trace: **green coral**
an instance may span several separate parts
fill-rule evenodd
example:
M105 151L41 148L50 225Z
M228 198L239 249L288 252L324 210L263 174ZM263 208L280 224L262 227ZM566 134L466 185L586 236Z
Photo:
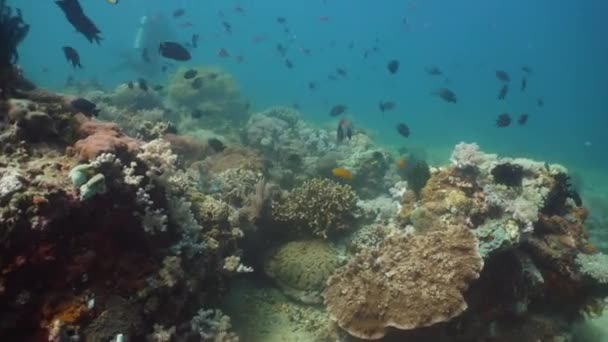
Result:
M192 112L192 117L205 123L216 123L223 120L239 121L243 121L247 119L247 115L248 104L242 99L236 83L233 77L223 71L219 68L197 67L191 69L181 68L170 78L168 89L168 95L171 102L179 107L182 107ZM185 73L190 70L194 70L197 74L192 78L185 78Z
M289 242L279 247L265 262L264 269L267 275L274 279L280 288L288 295L306 303L321 303L321 293L325 286L326 281L339 265L339 261L337 251L328 243L322 240L306 240Z
M325 238L334 233L346 230L351 224L356 208L357 196L349 185L341 185L329 179L313 179L305 182L300 186L291 191L283 200L273 203L273 216L277 221L289 224L292 227L296 227L302 232Z

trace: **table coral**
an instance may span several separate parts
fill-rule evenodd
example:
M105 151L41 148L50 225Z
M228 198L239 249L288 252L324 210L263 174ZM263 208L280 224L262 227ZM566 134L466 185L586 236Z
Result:
M326 281L339 265L338 254L336 250L328 243L322 240L305 240L289 242L279 247L267 258L264 268L266 274L274 280L284 293L305 303L319 303L322 301L321 294L325 286Z
M327 179L311 179L293 190L283 200L273 202L272 214L275 220L289 225L299 232L325 238L329 235L349 229L352 223L358 198L349 185L342 185Z
M466 310L467 306L463 295L472 281L478 278L483 265L483 261L477 250L477 240L467 228L455 227L418 235L397 234L390 237L376 248L367 249L353 258L347 265L339 269L329 279L324 293L325 303L332 318L344 329L356 337L366 339L378 339L386 334L389 327L406 330L429 326L452 319Z

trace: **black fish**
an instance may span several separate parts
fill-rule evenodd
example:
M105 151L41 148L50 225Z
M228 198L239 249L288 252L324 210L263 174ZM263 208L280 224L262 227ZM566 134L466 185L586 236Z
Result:
M310 90L314 90L318 87L317 86L316 82L311 81L311 82L308 83L308 89Z
M101 32L91 20L85 15L81 6L78 0L57 0L55 2L63 11L67 20L77 31L81 33L92 43L94 42L99 44L102 39L99 35Z
M193 48L197 48L198 47L198 43L200 39L200 35L195 33L195 34L192 35L191 40L191 44Z
M286 59L285 62L285 66L290 69L294 68L293 67L293 63L288 59Z
M430 66L432 67L426 67L425 70L427 73L427 74L435 76L442 75L443 73L441 69L435 66Z
M393 110L395 107L396 106L394 102L390 101L382 101L380 102L379 103L379 108L382 113L386 112L387 111Z
M224 31L229 34L233 33L232 32L232 28L231 24L225 21L223 21L222 24L223 28L224 26Z
M503 82L508 82L510 81L510 77L509 77L508 73L502 70L496 70L495 74L496 74L497 79Z
M287 50L286 49L282 44L278 43L276 46L276 49L279 54L280 55L284 57L286 53Z
M340 143L345 139L351 140L352 138L352 126L348 120L343 119L339 122L337 130L337 142Z
M499 115L496 120L496 126L500 128L508 127L511 123L511 118L509 114L505 113L500 115Z
M522 71L523 71L528 74L532 74L533 72L531 68L529 66L525 65L523 66L522 67Z
M173 59L179 61L187 61L191 59L191 56L187 49L186 49L181 45L177 43L173 42L162 42L159 46L159 54L166 58Z
M148 90L148 86L146 80L142 78L139 78L138 81L138 85L141 90L147 92Z
M529 115L524 113L520 115L517 121L519 125L525 125L527 122Z
M82 66L80 62L80 58L78 53L74 48L67 46L62 47L65 57L68 62L72 64L73 68L82 68Z
M207 76L209 79L214 80L218 78L219 76L220 75L216 72L210 72Z
M344 105L336 105L334 106L333 106L329 113L332 117L338 116L344 113L347 109L348 108Z
M404 137L408 138L410 134L410 130L409 128L406 124L402 123L400 123L396 125L396 129L398 133L399 134Z
M191 112L192 119L193 118L198 119L202 117L204 113L199 109L196 109Z
M71 101L70 103L71 107L80 112L90 117L93 116L97 116L100 110L96 108L96 104L90 101L83 98L78 98L76 99Z
M203 78L201 77L197 77L196 80L195 78L191 84L191 87L194 89L198 90L198 89L202 88L203 84Z
M281 24L285 24L287 20L286 19L285 17L277 17L276 19L277 23Z
M216 152L221 152L226 148L225 146L219 139L215 138L209 138L207 141L209 146Z
M174 10L172 14L174 18L177 18L183 16L185 13L185 9L181 8Z
M184 73L183 77L185 78L183 79L191 79L197 76L198 72L198 71L194 69L190 69L185 72Z
M544 100L542 98L538 98L537 100L537 104L539 107L543 107L544 105Z
M147 63L150 63L151 61L149 54L149 52L147 48L143 48L145 49L142 49L142 54L141 56L143 61Z
M338 67L337 69L336 67L336 73L341 76L344 77L348 76L347 75L347 74L346 70Z
M127 84L128 88L132 90L133 88L134 90L134 86L132 81L129 81Z
M441 88L434 93L433 94L438 96L445 101L449 103L456 103L457 101L456 95L454 92L447 88Z
M398 60L392 60L387 63L387 68L390 73L393 74L397 73L400 64Z
M521 87L521 91L524 91L526 89L527 85L527 81L526 77L524 77L522 78Z
M504 84L499 91L498 97L496 97L500 100L504 100L508 92L508 85Z

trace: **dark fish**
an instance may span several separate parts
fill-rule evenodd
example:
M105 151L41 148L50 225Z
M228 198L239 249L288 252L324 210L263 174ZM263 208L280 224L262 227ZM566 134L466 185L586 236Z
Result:
M139 88L143 91L148 91L148 86L146 80L142 78L139 78L138 81Z
M532 67L530 67L526 65L525 65L523 66L522 67L522 71L523 71L528 74L532 74L533 72L531 68Z
M184 73L183 77L186 79L191 79L197 76L198 72L198 71L194 69L190 69L185 72Z
M347 120L343 119L339 122L337 129L337 142L340 143L346 139L351 140L353 131L351 123Z
M191 40L191 45L193 48L197 48L200 39L200 35L195 33L195 34L192 35Z
M68 46L64 46L62 49L64 53L65 57L70 64L72 64L73 68L82 68L82 66L80 62L80 58L78 52L73 48Z
M132 90L133 88L134 90L134 86L132 81L129 81L127 84L128 88Z
M409 128L406 124L402 123L400 123L396 125L396 129L398 133L399 134L404 137L408 138L410 134L410 130Z
M202 117L204 114L200 109L196 109L191 112L192 119L193 118L198 119Z
M336 73L341 76L344 77L348 76L347 75L347 74L346 70L338 67L337 69L336 67Z
M456 95L454 92L447 88L441 88L434 93L433 94L438 96L445 101L449 103L456 103L457 101Z
M78 98L76 99L71 101L70 104L72 108L90 117L93 116L97 116L100 110L96 108L96 104L90 101L83 98Z
M524 113L520 115L517 121L519 125L525 125L527 122L529 115Z
M280 43L276 45L276 49L279 54L284 57L286 53L287 49L281 44Z
M210 72L207 76L209 79L214 80L218 78L219 76L220 75L216 72Z
M229 52L224 48L220 48L217 53L218 56L222 58L226 58L230 56Z
M426 67L425 70L427 73L427 74L435 76L442 75L443 73L443 71L439 68L435 66L430 66L432 67Z
M293 67L293 63L288 59L286 59L285 62L285 66L290 69L294 68Z
M510 77L509 77L508 73L502 70L496 70L495 74L496 74L497 79L503 82L508 82L510 81Z
M147 63L150 63L151 61L150 56L149 58L149 53L147 48L143 48L145 49L142 49L142 60Z
M191 59L191 56L187 49L177 43L168 41L160 43L159 48L159 52L163 57L179 61L187 61Z
M393 74L397 73L400 64L398 60L390 60L387 64L387 68L390 73Z
M394 102L390 101L382 101L380 102L379 103L379 108L382 113L392 110L396 107L396 104Z
M526 77L523 77L521 83L521 91L524 91L526 89L527 85L527 81Z
M67 20L76 30L84 35L89 42L99 44L102 39L99 35L101 32L91 20L85 15L81 6L78 0L57 0L55 2L63 11Z
M185 9L181 8L174 10L172 14L174 18L182 17L185 13Z
M223 27L225 32L229 34L233 33L232 32L232 28L231 24L225 21L223 21L222 24Z
M544 105L544 100L542 98L538 98L537 100L537 104L539 107L543 107Z
M198 77L192 81L191 86L192 88L197 90L201 88L202 88L203 84L203 79L202 77Z
M508 127L511 123L511 118L509 114L505 113L500 115L499 115L496 120L496 126L500 128Z
M333 75L334 74L329 74L328 76L328 80L332 81L336 81L338 79L337 76Z
M276 19L277 23L281 24L285 24L287 20L285 17L277 17Z
M163 90L165 88L161 85L156 85L152 88L156 91L159 92Z
M504 100L508 92L508 85L506 84L504 85L503 85L499 91L498 98L500 100Z
M309 90L313 90L317 89L317 85L316 82L312 81L311 80L308 84L308 88Z
M238 63L243 63L244 61L244 57L242 55L239 55L235 56L235 61Z
M344 113L347 109L348 108L344 105L336 105L334 106L333 106L329 113L332 117L338 116Z
M226 148L225 146L219 139L215 138L209 138L207 141L209 146L216 152L221 152Z

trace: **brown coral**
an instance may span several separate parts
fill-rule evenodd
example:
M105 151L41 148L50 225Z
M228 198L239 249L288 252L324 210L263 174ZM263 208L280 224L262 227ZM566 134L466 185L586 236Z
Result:
M339 269L328 281L324 296L326 305L331 316L340 326L354 336L365 339L378 339L385 335L389 326L405 330L428 326L449 320L461 314L468 307L462 294L473 280L478 278L483 265L482 259L477 250L477 242L471 231L458 227L434 231L425 234L413 235L400 234L390 237L378 247L365 250L352 259L347 265Z
M74 146L75 153L81 161L89 161L94 159L99 155L103 153L109 153L132 152L136 151L139 146L139 141L124 134L116 124L112 123L105 123L86 119L82 119L80 126L78 130L78 134L81 138Z

